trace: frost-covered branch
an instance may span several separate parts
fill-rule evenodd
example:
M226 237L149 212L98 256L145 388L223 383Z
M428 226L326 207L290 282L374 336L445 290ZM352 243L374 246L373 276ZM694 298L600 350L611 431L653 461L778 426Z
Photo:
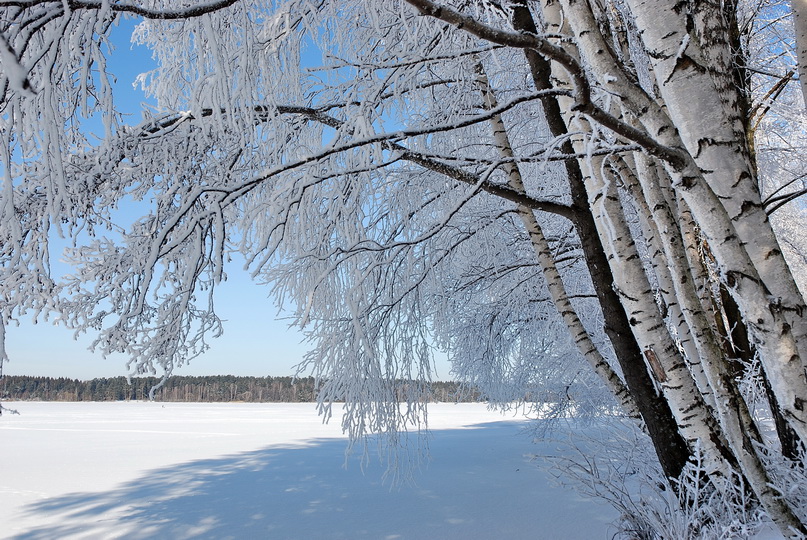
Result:
M676 168L683 168L686 158L678 149L662 145L648 133L622 121L608 113L594 102L591 93L591 84L579 62L562 48L551 44L546 38L533 34L496 29L484 24L449 7L435 3L430 0L405 0L426 15L442 20L486 40L510 47L534 50L563 66L572 81L574 104L572 108L589 116L595 121L628 140L635 142L650 153L669 163Z
M200 2L195 5L186 7L182 9L152 8L142 5L130 3L113 1L107 2L95 2L83 0L69 0L65 1L45 0L0 0L0 7L14 7L26 9L51 6L61 9L67 9L71 11L84 10L109 10L116 13L125 13L139 16L147 19L164 20L178 20L198 17L231 7L242 0L224 0L209 2Z
M281 172L285 172L314 160L322 159L331 153L339 153L349 149L354 145L369 145L379 142L386 148L396 153L399 159L409 161L437 173L470 185L480 185L482 190L496 196L535 210L553 213L573 220L573 213L568 205L560 204L545 200L540 200L512 189L508 186L480 180L480 175L465 170L420 152L414 152L394 140L466 127L486 120L486 114L452 126L433 127L426 130L403 130L388 134L379 134L372 138L338 147L295 163L285 165L280 169L236 188L230 187L229 191L236 193L240 196L245 188L258 181L264 181ZM279 105L274 107L256 106L253 110L264 118L276 114L297 114L336 129L343 127L345 122L325 113L319 108ZM192 113L180 113L158 121L151 121L133 131L152 136L173 128L182 122L195 120ZM541 157L541 161L556 161L562 159L573 159L577 156L558 156ZM597 152L610 153L617 151L628 151L634 147L624 147L613 150L602 150ZM212 109L203 109L199 117L210 117L213 113ZM505 112L516 104L512 103L500 109ZM537 97L544 97L555 93L547 91ZM220 114L226 114L226 109L220 109Z

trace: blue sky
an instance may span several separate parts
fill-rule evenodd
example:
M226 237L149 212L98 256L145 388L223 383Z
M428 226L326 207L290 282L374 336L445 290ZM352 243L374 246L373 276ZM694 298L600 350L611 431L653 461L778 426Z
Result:
M265 376L291 375L294 371L293 366L301 361L306 350L301 332L288 328L287 321L279 320L277 308L268 296L268 287L255 284L244 271L234 265L228 269L229 280L220 286L216 299L218 315L225 320L225 333L221 338L210 340L212 349L176 371L177 375L202 375L223 374ZM103 359L99 353L93 353L88 350L93 336L85 335L74 341L72 332L47 322L35 324L23 320L20 327L10 326L7 330L7 350L12 360L3 367L6 375L33 375L87 379L97 377L109 377L127 374L125 356L118 355Z
M181 375L230 374L236 375L276 376L293 374L295 365L301 361L306 350L301 332L288 328L287 321L279 320L279 313L269 295L269 288L254 283L238 264L232 264L227 269L228 281L222 284L216 297L217 308L221 318L225 320L225 334L219 339L211 340L212 350L176 371ZM88 349L92 341L92 335L81 336L75 341L71 331L48 322L33 324L28 320L21 320L19 328L11 324L7 330L7 348L11 361L3 367L6 375L31 375L78 378L108 377L126 374L126 357L120 355L103 359L100 353L92 353ZM128 123L136 123L140 118L140 104L146 100L142 92L132 86L136 76L153 65L150 53L146 48L131 45L129 39L134 22L130 20L113 29L112 37L116 47L110 63L110 69L117 77L115 92L121 110L133 113Z
M220 286L215 299L219 316L224 320L224 336L210 340L211 350L174 372L178 375L206 375L223 374L259 376L279 376L295 374L294 366L302 360L307 348L300 332L290 327L269 296L269 288L254 283L236 262L226 269L229 279ZM85 379L125 375L127 358L121 355L102 358L101 354L88 351L93 335L85 335L75 339L71 331L48 322L32 323L28 320L20 320L20 326L8 325L6 348L11 359L2 369L6 375L31 375ZM140 119L140 104L146 100L144 94L131 86L137 75L153 66L150 53L145 47L130 45L130 37L134 22L130 20L113 29L112 40L117 49L109 61L109 70L117 76L116 99L120 110L133 113L128 123L137 123ZM445 358L437 362L436 379L449 379L449 369Z

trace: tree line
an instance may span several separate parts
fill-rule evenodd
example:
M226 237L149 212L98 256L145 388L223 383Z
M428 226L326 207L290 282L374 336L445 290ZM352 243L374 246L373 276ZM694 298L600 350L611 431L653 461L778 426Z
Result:
M266 377L218 375L214 376L172 376L154 392L154 400L168 402L246 402L255 403L278 402L311 402L316 401L318 386L314 377ZM114 401L147 400L150 392L161 380L157 377L139 377L127 379L123 376L82 380L60 377L4 376L0 382L0 399L16 401ZM430 383L430 402L470 402L479 401L483 398L477 390L469 389L454 381ZM406 391L406 382L401 384L401 391Z

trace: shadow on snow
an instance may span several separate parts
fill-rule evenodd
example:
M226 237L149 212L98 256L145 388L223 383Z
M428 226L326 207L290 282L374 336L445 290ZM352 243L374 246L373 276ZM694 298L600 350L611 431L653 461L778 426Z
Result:
M604 538L608 523L616 517L611 509L580 498L568 490L547 486L547 475L529 461L526 452L539 450L518 432L522 425L514 421L475 425L472 429L432 431L429 462L414 473L414 482L393 488L382 482L384 468L373 455L363 473L358 458L350 458L348 468L343 467L345 440L315 439L302 446L277 446L211 459L193 461L153 470L106 492L71 493L28 505L23 512L40 522L48 523L12 537L19 540L63 538L245 538L298 539L317 538L344 539L465 538Z

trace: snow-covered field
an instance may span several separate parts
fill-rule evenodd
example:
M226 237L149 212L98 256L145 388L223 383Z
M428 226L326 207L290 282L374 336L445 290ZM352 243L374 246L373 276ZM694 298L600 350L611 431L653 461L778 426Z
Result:
M324 426L311 404L192 404L127 402L107 403L4 403L23 414L0 416L0 537L20 539L112 538L311 539L609 539L616 513L601 502L583 499L570 490L554 486L551 478L529 456L553 451L549 443L534 445L522 431L525 420L492 412L477 404L441 404L430 407L430 462L415 473L414 483L392 488L381 480L385 469L375 459L362 471L358 458L351 458L343 468L346 443L336 418Z

